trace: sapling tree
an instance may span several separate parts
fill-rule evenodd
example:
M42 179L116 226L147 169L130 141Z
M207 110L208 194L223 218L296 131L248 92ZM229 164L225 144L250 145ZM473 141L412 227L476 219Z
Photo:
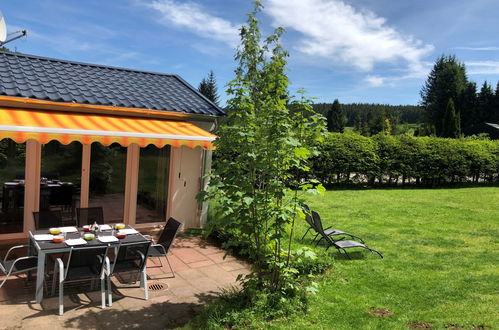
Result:
M210 176L210 184L207 190L200 194L201 199L215 200L220 216L214 219L214 224L235 233L226 243L226 247L243 246L253 265L253 273L244 279L244 286L284 294L295 288L292 279L295 270L290 261L291 245L284 243L292 239L294 223L298 213L300 200L297 190L316 192L323 186L314 183L294 182L292 172L297 171L308 171L307 160L315 154L314 143L322 138L325 128L323 117L313 112L310 100L302 95L296 99L289 95L286 71L286 59L288 55L279 42L284 29L278 28L267 39L262 39L256 15L263 8L257 0L254 9L248 16L247 24L240 29L241 43L235 55L238 66L233 80L228 83L228 119L217 131L218 138L215 142L217 157L216 168Z

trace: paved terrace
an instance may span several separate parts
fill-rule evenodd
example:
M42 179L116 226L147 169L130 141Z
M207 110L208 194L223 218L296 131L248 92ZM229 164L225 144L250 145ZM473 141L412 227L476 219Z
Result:
M165 329L178 327L187 323L202 307L207 302L215 297L222 288L228 288L236 284L235 280L239 273L248 273L248 265L231 256L224 257L225 252L196 235L193 237L178 237L170 251L169 259L177 277L173 278L164 259L162 268L155 259L149 260L148 267L149 300L143 300L143 290L138 287L138 282L134 285L128 283L126 278L118 279L113 276L113 306L100 309L100 290L84 294L89 287L86 283L72 289L71 284L65 285L64 298L65 313L62 317L57 315L58 297L46 297L41 305L34 302L34 289L35 281L26 282L24 278L11 277L7 283L0 289L0 329L66 329L70 328L87 329ZM152 286L160 290L151 290ZM3 258L5 250L0 254Z

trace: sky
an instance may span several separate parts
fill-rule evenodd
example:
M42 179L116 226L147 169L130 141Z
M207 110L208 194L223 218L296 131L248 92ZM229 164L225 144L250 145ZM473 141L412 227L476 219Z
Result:
M263 36L269 35L277 27L283 27L287 30L282 39L283 46L289 51L288 70L292 93L302 88L317 102L331 102L337 98L342 103L417 104L420 100L419 92L435 60L443 54L454 55L466 65L469 78L480 86L486 80L494 86L499 79L499 23L499 1L495 0L309 0L263 0L264 9L259 15ZM19 52L54 58L166 73L178 74L195 87L210 71L214 71L223 105L226 99L225 84L233 78L237 64L234 60L235 51L239 43L238 31L252 9L252 1L247 0L38 0L0 0L0 8L6 21L8 33L23 29L28 30L28 37L9 43L8 47Z

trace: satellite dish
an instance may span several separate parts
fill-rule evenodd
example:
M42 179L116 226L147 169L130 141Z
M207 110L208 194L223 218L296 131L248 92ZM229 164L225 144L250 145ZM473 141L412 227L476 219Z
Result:
M0 42L5 42L7 37L7 30L5 20L1 11L0 12Z
M8 35L17 35L7 40L7 30L5 20L3 15L0 10L0 46L2 46L7 43L20 38L27 35L27 30L23 30L14 32L15 33L11 33Z

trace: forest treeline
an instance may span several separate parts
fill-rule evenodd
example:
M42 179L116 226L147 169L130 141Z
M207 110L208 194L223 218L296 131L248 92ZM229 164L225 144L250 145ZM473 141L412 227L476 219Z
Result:
M393 124L404 124L402 123L415 124L422 123L424 119L424 110L422 107L413 105L395 105L360 103L353 103L349 104L341 104L346 118L346 126L354 127L356 118L366 118L369 113L384 112L386 117L390 118ZM332 108L332 103L317 103L313 106L315 111L322 114L326 117L328 111Z

